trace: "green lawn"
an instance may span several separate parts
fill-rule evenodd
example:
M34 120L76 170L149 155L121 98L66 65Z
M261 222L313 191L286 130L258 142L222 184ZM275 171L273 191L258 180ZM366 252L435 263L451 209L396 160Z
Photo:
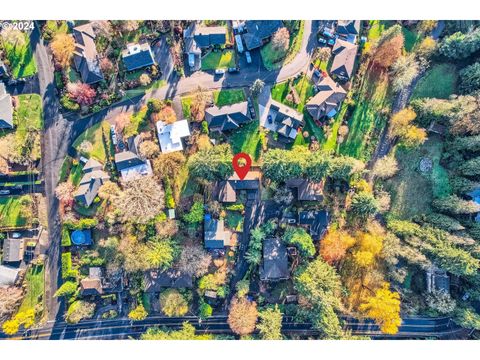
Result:
M110 139L110 124L105 121L102 122L98 123L89 128L77 138L73 144L73 147L77 149L81 143L85 140L89 141L93 145L92 150L83 155L89 158L92 157L104 163L107 158L106 154L109 147ZM108 140L106 144L104 143L103 134L105 135L105 139Z
M21 78L30 76L34 75L37 71L35 62L32 51L30 45L30 39L27 33L24 33L24 41L19 41L16 45L6 42L5 41L4 47L5 53L8 60L10 64L11 73L14 78Z
M202 58L202 62L201 69L205 70L226 69L230 67L234 67L236 64L234 51L230 50L224 50L223 52L217 51L219 52L211 52Z
M235 211L227 211L226 222L226 226L230 229L234 230L235 231L242 231L243 227L244 216L239 212Z
M432 136L418 149L409 150L397 147L394 150L399 166L399 171L392 179L385 181L385 189L391 193L391 208L390 213L397 218L404 219L410 219L417 215L431 212L430 203L434 197L448 196L451 192L446 170L439 164L443 148L443 143L440 137ZM433 164L432 172L429 174L422 174L419 170L419 165L422 158L428 158L432 160Z
M181 98L181 102L183 115L185 119L191 119L191 113L190 106L191 108L192 97L190 96L186 96Z
M404 47L407 52L411 52L414 48L417 43L421 38L421 33L417 33L416 31L413 31L405 27L402 27L402 31L404 36Z
M16 122L15 120L17 138L21 139L22 144L28 130L39 130L43 129L43 122L42 101L40 95L36 94L28 94L26 95L18 95L18 106L16 112Z
M242 126L241 128L234 131L229 135L228 140L232 147L232 150L234 154L241 152L251 155L253 160L256 161L260 158L262 147L260 135L259 122L256 120Z
M387 76L380 76L374 73L368 73L363 80L363 82L358 90L358 95L356 99L356 106L348 122L349 132L347 138L341 145L339 149L341 154L352 156L365 161L369 159L376 145L375 141L383 129L387 121L387 117L381 114L381 110L386 106L390 100L388 93L388 80Z
M27 272L25 280L27 285L26 292L25 296L19 309L19 312L34 309L39 305L41 305L43 309L44 293L44 265L32 265Z
M288 81L279 83L272 87L272 98L275 100L294 108L299 112L303 112L306 103L314 94L313 84L305 75L293 81L293 85L297 93L299 98L299 102L296 106L291 102L289 102L286 98L289 93L289 85Z
M430 98L436 98L447 99L452 94L456 92L458 77L457 69L454 64L446 63L441 64L437 64L430 68L424 76L418 82L413 92L412 99L429 97Z
M141 96L153 90L158 89L166 85L166 81L164 80L153 80L149 85L145 86L140 86L134 89L127 90L125 93L124 99L139 96Z
M247 100L246 99L245 94L243 90L244 89L233 89L229 90L225 89L226 90L217 90L213 92L214 99L215 105L219 106L220 107L233 104Z
M299 51L301 46L304 30L304 21L300 21L300 25L298 31L290 35L289 48L285 54L279 53L273 49L271 41L266 44L260 49L262 60L264 65L267 70L272 70L277 69L289 62L294 58Z
M339 112L335 115L334 122L331 127L331 132L330 134L325 141L323 145L323 150L328 150L337 151L337 139L338 131L348 108L348 105L344 102L341 107Z
M0 228L11 228L22 227L26 225L28 220L22 216L22 207L20 203L20 196L9 196L7 197L0 197Z
M137 112L132 115L130 124L126 126L123 133L124 137L128 138L128 137L136 135L141 132L148 129L149 122L147 117L148 109L145 105Z
M83 177L83 173L82 169L83 167L81 163L77 163L76 165L72 165L70 169L69 180L71 181L73 185L78 186L82 177Z

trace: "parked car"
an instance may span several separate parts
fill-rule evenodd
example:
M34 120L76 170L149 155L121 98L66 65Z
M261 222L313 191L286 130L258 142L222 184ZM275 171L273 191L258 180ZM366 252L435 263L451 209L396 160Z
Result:
M240 69L237 65L237 67L232 67L228 68L228 72L231 73L236 73L240 71Z
M111 130L110 128L111 132L112 142L115 147L117 144L117 138L116 134L115 127L114 125L111 125Z
M8 195L10 194L10 190L0 190L0 195Z
M323 37L319 37L318 40L319 44L321 45L325 45L327 44L327 40Z
M313 72L313 75L317 77L320 77L321 75L321 73L319 69L315 69Z
M267 120L270 125L273 121L273 119L271 115L270 114L267 116Z
M226 71L225 69L216 69L215 72L216 75L224 75Z
M14 233L11 233L11 238L16 239L20 238L22 236L21 233L16 232L12 232Z
M252 61L251 55L249 51L246 51L245 54L246 60L249 65L250 63L251 65Z
M336 39L334 38L330 39L329 39L327 43L328 46L332 46L333 47L335 43Z
M322 33L323 36L327 38L333 38L334 36L335 35L331 32L327 30L324 30Z

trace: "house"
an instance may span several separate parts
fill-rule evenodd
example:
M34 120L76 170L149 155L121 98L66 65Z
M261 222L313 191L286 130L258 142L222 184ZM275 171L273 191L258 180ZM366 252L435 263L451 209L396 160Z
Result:
M75 48L73 56L76 69L80 74L83 82L87 84L93 84L103 80L104 77L100 67L100 60L95 43L95 34L91 24L89 23L73 28L73 36L75 40Z
M186 137L190 136L190 132L189 125L187 120L181 120L175 122L171 124L168 124L162 121L158 121L156 124L157 132L161 150L163 153L167 153L184 150L182 139Z
M326 232L328 228L329 224L329 213L325 210L311 210L307 211L300 211L299 214L298 224L307 228L313 240L320 240Z
M246 191L246 192L254 195L258 190L260 186L260 173L256 171L251 171L247 173L244 179L240 180L237 174L232 175L229 179L217 183L214 189L213 196L217 201L225 203L232 203L236 202L237 198L237 191Z
M121 174L122 179L125 181L129 181L139 177L144 176L152 175L153 171L149 160L143 160L136 154L130 151L123 151L115 154L115 162L117 169Z
M337 24L336 31L337 34L342 38L343 38L349 42L355 44L355 43L360 31L360 27L361 21L359 20L339 20Z
M296 189L296 199L299 201L323 201L323 189L324 185L323 182L314 182L307 179L299 178L287 180L286 185L287 187Z
M150 293L156 293L160 292L165 288L193 288L193 283L192 276L175 269L170 269L166 271L155 270L151 270L144 273L144 288L145 292Z
M334 46L332 50L332 54L334 55L334 60L333 60L330 72L331 75L337 78L341 81L349 81L352 75L355 63L356 56L358 48L358 45L353 44L344 40L337 38Z
M210 214L206 214L204 218L204 245L206 249L222 249L225 247L230 245L230 239L232 234L224 228L224 219L216 220L212 218Z
M245 28L246 32L243 36L246 48L249 50L255 49L260 47L279 29L284 26L281 20L247 20L245 23Z
M325 76L317 84L318 93L311 99L307 102L306 106L307 110L314 120L318 120L324 117L332 118L337 112L342 102L345 98L347 93L342 87L328 76Z
M201 63L202 49L207 49L212 47L225 45L227 40L227 28L223 26L206 27L194 22L188 28L184 30L184 46L185 52L188 58L188 63L192 72L201 69Z
M299 130L303 125L303 115L294 109L277 101L270 99L264 112L260 119L260 125L269 130L278 133L280 136L279 140L286 142L293 142Z
M80 281L80 289L81 295L86 296L92 296L101 295L104 293L102 283L102 273L101 268L97 267L89 267L89 277L85 278Z
M18 263L22 261L24 256L25 246L25 240L23 237L15 238L7 236L8 237L4 240L3 247L3 263Z
M97 196L99 189L104 183L110 179L109 175L103 170L103 165L95 159L91 158L86 163L83 168L84 175L80 181L80 185L74 195L75 200L85 206L89 207Z
M6 287L11 286L15 284L18 278L20 270L19 268L15 268L8 266L0 265L0 287Z
M205 110L205 118L211 131L216 131L221 132L233 130L238 128L242 125L252 120L249 113L248 102L246 101L221 107L214 106L210 107Z
M436 291L442 291L448 293L450 292L450 278L447 273L447 272L434 266L432 266L426 270L426 278L427 292L430 293Z
M7 93L4 83L0 81L0 129L13 129L13 108L11 95Z
M263 240L263 263L260 269L260 279L264 281L274 281L289 279L289 271L287 249L280 239L276 238L271 238Z
M146 42L142 43L131 43L127 45L127 48L122 51L122 57L124 65L127 71L131 71L150 66L155 64L154 57L150 45Z

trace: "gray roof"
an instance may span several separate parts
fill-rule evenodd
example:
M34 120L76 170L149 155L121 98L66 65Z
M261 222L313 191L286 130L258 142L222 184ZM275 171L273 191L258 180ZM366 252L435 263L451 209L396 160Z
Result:
M143 161L134 153L130 151L122 151L124 152L116 153L115 156L115 160L116 166L118 171L121 171L125 169L139 165L144 164L144 161Z
M241 125L251 121L248 109L248 101L237 103L221 107L214 106L210 107L205 110L205 119L208 123L210 130L226 131L236 129Z
M222 249L226 246L230 246L230 241L231 233L225 230L224 225L224 220L216 220L207 215L204 222L204 236L205 248L210 249Z
M260 270L260 278L263 280L278 280L287 279L289 276L288 257L286 248L284 244L278 239L271 238L269 239L265 239L263 243L263 264Z
M336 30L338 34L345 35L350 35L348 34L357 35L359 34L361 20L339 20L337 24Z
M19 262L23 260L25 238L19 238L15 239L7 237L4 241L3 248L3 262Z
M96 170L101 170L103 167L103 165L98 161L93 158L90 158L84 166L83 168L83 172L88 172Z
M300 201L323 201L323 182L316 183L308 180L309 179L296 178L298 179L291 179L286 182L287 187L296 188L297 190L297 199Z
M330 72L336 75L340 78L344 80L348 80L351 78L355 62L358 46L347 41L337 38L334 46L332 52L335 56L332 64Z
M127 71L132 71L138 69L155 64L155 62L149 43L143 43L141 44L129 44L125 50L123 50L122 54L123 62Z
M308 226L309 233L314 240L318 240L323 236L326 231L328 227L329 221L330 221L328 212L325 210L312 210L308 211L299 211L299 225L304 225Z
M75 41L74 62L77 70L80 74L83 82L88 84L92 84L100 81L104 79L100 66L100 60L94 40L96 36L91 24L89 23L73 28L73 34Z
M4 83L0 82L0 128L13 128L13 109L11 96L6 91Z
M134 135L136 136L132 136L127 139L127 143L129 151L134 152L132 153L138 154L138 150L139 146L142 141L142 139L140 135Z
M317 84L318 92L311 100L307 102L306 106L308 111L312 116L316 120L321 118L327 114L333 109L337 109L340 103L345 99L347 92L338 84L330 78L331 77L326 76Z
M83 169L84 175L80 181L80 185L74 195L75 199L79 202L84 204L85 206L89 207L92 203L97 195L100 187L109 179L109 175L105 171L101 170L103 167L103 165L94 159L90 159L85 165Z
M247 32L243 34L243 38L248 51L262 46L264 41L274 34L277 30L284 26L281 20L247 20L245 23L245 27Z
M19 268L13 268L8 266L0 265L0 287L6 287L14 285L18 277L20 270Z
M221 202L231 203L232 202L236 202L236 190L255 190L259 188L260 184L259 178L255 172L249 172L243 180L240 180L236 174L232 176L227 180L218 182L215 187L214 192L214 198Z
M216 45L223 45L226 43L227 29L225 26L218 26L210 27L202 26L197 23L193 23L184 31L185 47L187 53L198 53L198 49L205 48Z
M270 106L269 113L272 117L272 121L276 124L276 132L288 139L294 139L297 131L299 127L303 126L303 115L294 109L286 105L272 99L270 102Z
M144 276L145 292L151 293L154 292L159 292L163 290L163 288L191 288L193 285L192 276L174 269L170 269L166 271L152 270L145 272Z

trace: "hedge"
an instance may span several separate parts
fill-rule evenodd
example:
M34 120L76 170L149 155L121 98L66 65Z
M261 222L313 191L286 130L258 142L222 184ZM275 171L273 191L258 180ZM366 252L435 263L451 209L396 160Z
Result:
M62 233L61 246L66 247L70 246L72 245L70 236L70 232L68 228L64 226L62 229Z

